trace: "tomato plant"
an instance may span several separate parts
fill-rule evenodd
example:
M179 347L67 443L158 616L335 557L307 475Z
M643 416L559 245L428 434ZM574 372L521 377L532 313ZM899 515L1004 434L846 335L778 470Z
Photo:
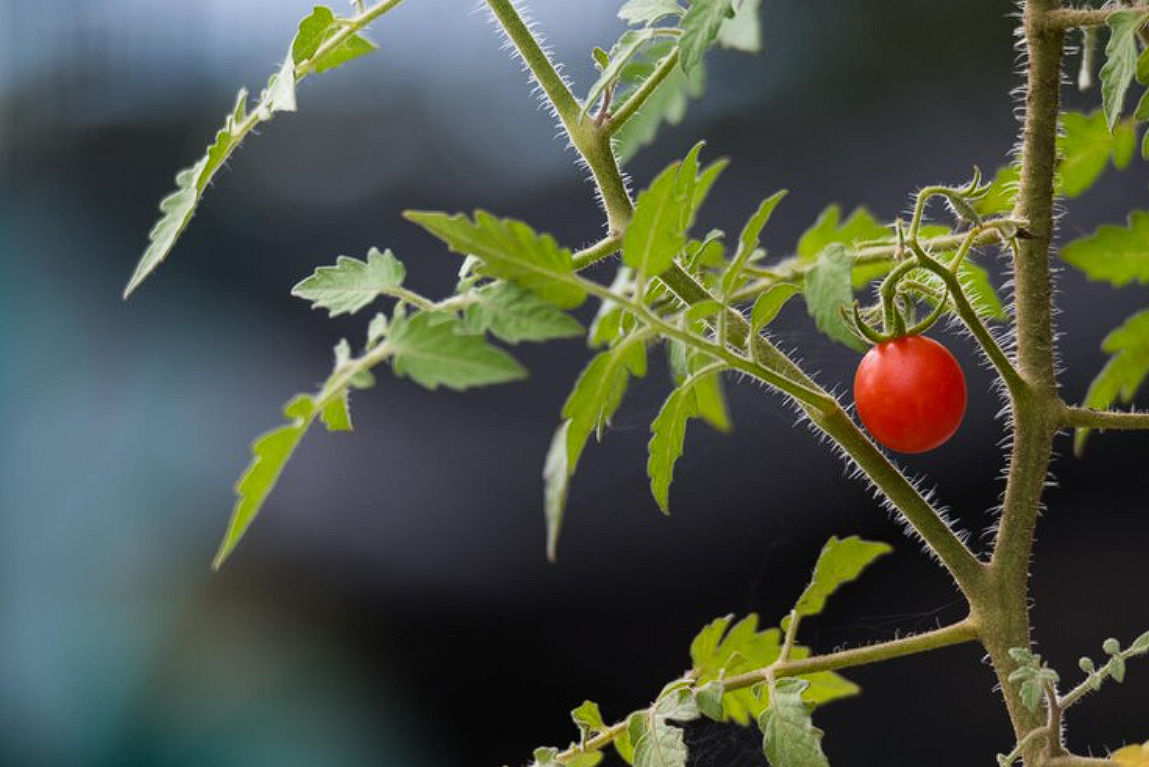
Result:
M1106 639L1103 662L1081 658L1082 680L1062 691L1062 677L1032 650L1029 577L1034 537L1057 434L1074 429L1079 452L1091 430L1149 430L1149 413L1123 410L1149 372L1149 310L1136 314L1102 342L1111 359L1079 405L1064 399L1057 378L1051 258L1057 254L1094 280L1120 286L1149 276L1149 210L1062 245L1054 212L1062 202L1084 194L1108 166L1129 167L1149 111L1149 94L1128 117L1123 106L1135 82L1149 84L1149 5L1069 8L1057 0L1024 0L1016 23L1025 63L1023 124L1016 156L986 184L976 169L970 182L926 185L912 195L909 220L882 221L861 207L844 219L830 205L783 258L769 258L759 239L785 192L765 193L736 238L697 226L698 215L727 162L704 163L701 141L632 195L623 167L664 122L675 122L704 85L704 54L713 46L752 52L761 48L760 0L627 0L618 13L629 29L610 47L593 49L596 78L580 98L511 0L484 0L494 19L520 58L596 186L607 233L583 248L572 249L521 221L490 214L408 211L404 217L463 258L458 282L445 298L431 299L405 286L406 269L394 252L372 248L363 260L342 256L297 284L292 293L335 317L384 301L359 342L339 341L331 375L315 393L296 395L284 408L287 423L257 438L215 566L233 554L307 430L319 422L332 431L351 430L350 394L370 388L380 367L430 389L458 390L519 380L527 373L504 346L583 334L595 351L567 398L543 465L547 552L554 557L571 482L591 436L606 433L632 379L648 374L648 351L663 346L670 360L670 392L651 426L647 470L655 502L664 510L690 422L731 429L723 388L733 381L750 379L795 408L877 492L949 574L969 614L951 625L881 643L819 654L798 643L799 626L890 547L852 537L830 539L817 559L810 585L776 627L760 628L757 616L718 619L703 628L689 649L690 665L646 706L611 724L589 700L571 713L579 734L569 746L536 749L535 767L596 764L608 747L637 767L683 767L689 755L681 724L702 717L761 728L764 756L773 767L821 767L828 762L810 709L858 692L841 670L964 643L979 643L990 661L1014 736L998 763L1048 767L1120 763L1133 752L1121 750L1110 760L1074 756L1063 746L1068 709L1108 680L1123 681L1128 660L1149 653L1149 632L1127 643ZM943 315L969 333L1000 384L1010 456L992 547L982 552L948 522L941 508L862 430L836 396L784 351L770 323L799 294L813 323L829 339L857 349L876 343L858 368L857 413L881 444L904 453L930 449L949 439L962 419L966 392L961 367L941 345L919 335ZM301 22L287 57L250 109L243 90L202 158L179 174L125 294L135 291L172 250L217 171L256 127L296 107L296 84L376 50L362 31L403 1L382 0L343 18L320 6ZM1091 115L1061 110L1068 35L1084 29L1079 82L1101 78L1101 109ZM1000 287L978 261L989 251L1009 261L1013 281ZM1108 33L1101 69L1092 64L1101 27ZM610 280L587 273L618 255ZM925 321L910 322L921 304L933 306ZM1140 152L1149 159L1149 131Z
M913 335L879 343L867 352L857 369L854 381L854 395L858 415L871 434L885 446L902 453L919 453L934 449L945 443L960 426L966 407L966 387L964 375L958 362L944 346L928 337Z

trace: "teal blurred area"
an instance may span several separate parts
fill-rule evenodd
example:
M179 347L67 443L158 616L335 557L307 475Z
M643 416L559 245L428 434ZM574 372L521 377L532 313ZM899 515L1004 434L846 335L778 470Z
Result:
M735 435L693 432L673 489L674 518L661 518L646 490L644 442L667 385L657 374L636 385L607 442L590 450L576 479L558 565L542 559L541 460L567 389L588 355L579 341L515 350L533 372L530 382L462 395L426 392L382 374L378 388L356 396L354 435L311 434L234 560L218 575L208 570L252 436L276 424L281 403L324 378L335 341L363 333L356 320L332 322L287 294L316 265L375 246L395 248L418 288L434 296L449 291L458 262L400 218L402 208L488 209L529 219L573 247L594 240L603 226L589 186L482 10L470 0L410 0L371 31L380 53L303 85L299 112L263 125L218 177L183 242L129 303L118 297L176 169L193 162L242 85L256 90L276 66L309 2L292 0L0 0L0 304L0 765L213 767L520 764L536 745L570 740L569 709L591 696L613 717L639 706L682 666L693 630L723 612L783 614L825 537L855 533L897 542L901 552L812 628L817 650L926 627L959 612L947 581L777 400L745 385L732 392ZM707 97L628 168L638 185L704 135L710 155L733 158L705 222L734 233L759 198L789 187L765 244L782 254L826 203L863 204L892 219L915 187L1002 163L1014 140L1011 4L987 0L934 8L907 1L766 2L764 56L714 55ZM1149 610L1101 587L1137 578L1148 524L1125 475L1145 446L1123 436L1098 443L1090 462L1060 467L1035 576L1044 649L1067 668L1104 638L1146 628ZM989 761L1009 740L976 652L858 674L867 697L826 709L827 749L850 764L911 764L937 734L896 726L932 705L953 705L948 726L987 736L953 744L944 765ZM999 493L998 403L965 338L950 339L970 363L972 417L951 445L909 467L930 475L976 543ZM1109 294L1069 273L1059 277L1067 317L1065 391L1078 397L1101 362L1098 339L1146 300L1142 290ZM576 83L591 82L590 47L613 41L617 0L531 0L532 14ZM1107 692L1110 710L1081 708L1080 749L1144 736L1148 683ZM1074 235L1146 201L1146 165L1138 164L1075 205L1066 230ZM823 343L798 310L782 317L783 336L827 382L847 381L856 356ZM763 764L752 732L692 731L715 765Z

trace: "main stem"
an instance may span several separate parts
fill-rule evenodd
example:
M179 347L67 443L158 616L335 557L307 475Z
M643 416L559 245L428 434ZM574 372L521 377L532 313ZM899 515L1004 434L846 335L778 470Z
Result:
M1030 647L1028 573L1038 516L1060 410L1056 392L1049 257L1054 228L1053 198L1060 83L1064 30L1046 23L1049 12L1059 10L1060 0L1026 0L1022 20L1028 57L1025 113L1020 161L1020 178L1014 217L1026 221L1030 237L1021 241L1013 259L1017 368L1025 384L1012 395L1013 443L997 541L989 571L987 589L972 606L982 628L982 638L996 672L1016 735L1020 738L1043 723L1042 712L1029 712L1021 703L1016 686L1007 679L1016 666L1007 653L1011 647ZM1023 754L1026 766L1040 764L1045 746L1038 741Z

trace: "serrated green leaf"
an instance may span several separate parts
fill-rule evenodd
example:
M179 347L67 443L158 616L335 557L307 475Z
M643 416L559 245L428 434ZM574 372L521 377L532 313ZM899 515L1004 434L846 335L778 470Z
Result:
M541 747L535 749L533 753L533 767L562 767L557 759L558 753L558 749L551 747Z
M1137 72L1137 61L1139 53L1137 41L1137 32L1147 21L1149 13L1126 10L1113 13L1107 19L1110 30L1110 37L1105 49L1106 61L1100 73L1103 107L1109 129L1114 128L1120 116L1127 92Z
M723 295L728 297L740 286L743 269L758 248L762 231L777 206L786 195L788 190L781 190L763 201L757 210L746 223L740 235L738 250L722 278Z
M507 382L524 378L527 372L506 352L489 344L482 337L463 333L460 320L453 315L440 312L419 312L408 318L393 321L387 343L394 351L393 368L396 375L411 378L424 387L433 390L441 386L460 391L473 387Z
M542 341L579 336L585 331L576 319L516 284L508 282L500 282L475 292L475 302L468 305L465 310L463 325L465 332L476 333L489 332L502 340L513 344L525 341Z
M721 677L726 677L764 667L777 660L781 651L781 633L776 627L758 631L758 617L752 613L731 628L731 615L715 620L702 629L693 641L690 648L691 659L699 685ZM765 704L748 688L728 691L724 697L724 713L727 718L744 726L760 713Z
M681 15L684 11L676 0L628 0L618 11L618 18L632 25L651 24L669 16Z
M803 262L814 261L830 244L838 243L849 247L858 242L886 238L890 237L890 231L873 217L865 207L857 207L845 221L840 221L841 210L838 205L834 204L825 208L812 226L801 235L797 247L797 254Z
M733 15L732 0L692 0L680 24L682 32L679 42L680 64L683 70L688 73L700 62L706 51L715 41L724 22Z
M634 767L685 767L688 755L682 730L659 718L655 718L648 729L636 745L634 757Z
M476 210L472 220L463 214L451 215L433 212L407 211L404 216L447 244L450 249L460 254L477 256L483 263L483 274L512 281L561 308L575 308L585 300L586 292L575 275L570 251L559 246L550 235L538 234L524 223L510 219L499 219L483 210Z
M1111 153L1113 165L1117 170L1124 170L1130 165L1136 152L1136 132L1133 120L1127 119L1119 122L1115 127L1112 134L1113 142L1112 153Z
M622 248L623 262L632 269L648 278L658 276L671 266L676 256L682 252L686 244L686 228L692 208L695 175L691 174L688 185L680 182L680 170L687 174L681 163L674 163L663 171L638 197L633 216L624 236Z
M720 373L714 372L697 379L694 388L700 418L706 422L717 431L725 433L730 431L732 427Z
M760 19L761 0L735 0L734 7L734 15L723 22L718 32L718 42L722 47L750 53L757 53L762 51L762 39Z
M1081 195L1095 184L1107 167L1114 152L1114 139L1103 113L1097 112L1088 115L1074 112L1062 114L1061 121L1063 132L1058 139L1059 162L1057 168L1057 191L1067 197L1075 198Z
M252 444L253 459L236 485L237 500L222 541L213 563L213 569L218 569L231 554L258 514L290 458L315 417L315 402L311 396L297 395L283 408L284 415L289 419L289 423L259 436Z
M1129 317L1123 325L1109 333L1102 343L1102 349L1112 356L1090 385L1084 400L1084 406L1096 409L1106 409L1120 398L1125 403L1130 402L1149 373L1149 310L1144 310ZM1074 451L1080 455L1090 430L1082 428L1075 432Z
M987 271L966 258L958 269L958 278L968 299L978 315L986 319L1003 321L1007 318L1007 314Z
M328 7L316 6L310 15L301 20L291 48L291 57L296 67L310 60L321 46L342 29L343 24ZM311 66L314 72L321 73L335 68L347 62L376 50L377 46L362 35L354 34L331 50L327 51L314 61Z
M580 732L580 743L585 743L588 738L606 729L598 704L592 701L588 700L571 712L572 719Z
M763 734L763 749L771 767L829 767L829 763L822 749L821 742L824 733L813 725L808 706L801 697L808 684L798 679L781 679L773 686L771 706L760 715L759 724Z
M389 249L383 252L373 247L368 253L366 261L339 255L335 265L318 267L313 274L292 287L292 295L311 302L313 308L327 309L330 317L357 312L391 289L403 286L406 274L405 268Z
M646 371L645 339L641 337L631 337L596 355L581 375L563 407L562 415L570 421L567 439L567 458L570 466L576 466L587 439L592 432L601 431L614 415L622 401L631 375L642 377Z
M797 285L786 283L780 283L770 287L757 298L751 312L751 320L752 332L756 333L771 322L777 316L788 300L802 291Z
M729 160L725 158L720 158L704 168L698 175L692 202L692 214L696 213L705 203L713 186L729 164ZM690 224L694 223L692 215Z
M875 559L892 551L892 547L885 543L864 541L855 535L842 539L831 537L824 546L815 565L811 581L797 602L794 609L799 616L805 617L820 613L827 599L841 586L856 579Z
M1092 235L1075 241L1063 247L1060 254L1063 259L1085 273L1090 280L1107 282L1116 287L1121 287L1135 281L1140 284L1149 283L1149 212L1135 211L1129 215L1127 226L1103 225Z
M674 390L666 401L652 425L652 435L649 445L649 456L647 470L653 496L664 514L669 514L668 493L673 477L674 467L683 450L687 421L699 414L696 394L693 385L685 385Z
M804 279L804 289L809 315L814 318L818 329L832 339L856 350L862 350L865 346L850 329L842 312L852 304L853 298L851 275L853 261L843 244L833 242L823 250L814 264L806 273Z

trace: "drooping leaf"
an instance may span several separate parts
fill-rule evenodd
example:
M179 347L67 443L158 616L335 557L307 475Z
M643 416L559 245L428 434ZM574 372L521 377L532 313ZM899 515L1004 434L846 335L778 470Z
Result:
M721 680L714 680L698 687L696 695L696 703L701 714L715 721L724 721L725 715L723 704L723 697L725 693L725 688Z
M1084 400L1084 406L1096 409L1106 409L1119 399L1125 403L1129 403L1149 373L1149 310L1144 310L1133 315L1121 326L1108 334L1102 342L1102 350L1112 356L1090 385ZM1074 451L1080 455L1090 430L1082 428L1075 432Z
M628 764L634 764L636 744L640 742L647 729L648 720L647 711L636 711L627 717L626 727L614 741L615 748L620 757Z
M800 617L815 615L821 612L827 599L841 586L857 578L875 559L892 551L888 544L863 540L854 535L843 539L831 537L824 546L815 565L811 581L793 608Z
M844 245L833 242L823 250L812 267L807 272L804 278L804 292L810 316L814 318L818 329L832 339L858 350L864 349L864 345L850 329L842 313L852 304L853 296L851 277L852 260Z
M734 15L723 22L719 30L718 41L722 47L750 53L757 53L762 51L762 37L760 19L761 0L734 0Z
M634 767L685 767L688 755L684 740L684 735L681 729L670 724L662 718L654 717L649 728L636 744L634 758Z
M758 631L758 615L751 614L731 627L732 615L717 619L703 628L692 642L690 649L691 660L699 684L753 670L764 668L779 657L781 650L781 633L776 627ZM749 688L726 691L723 700L724 715L730 720L746 725L756 717L765 705Z
M688 419L698 416L697 396L693 385L685 385L674 390L666 401L652 425L652 435L649 445L649 456L647 470L651 483L652 494L664 514L669 514L668 495L675 464L682 453Z
M349 396L348 391L344 389L327 403L321 411L321 418L327 430L332 432L349 431L353 430L349 407Z
M252 444L253 459L236 485L237 500L222 541L213 563L213 569L218 569L234 550L259 512L290 458L315 417L315 402L310 396L298 395L285 406L283 411L290 423L259 436Z
M585 331L576 319L528 291L511 282L500 282L475 292L476 301L465 308L463 327L465 332L476 333L490 332L501 340L514 344L523 341L542 341L579 336Z
M1060 254L1063 259L1084 272L1091 280L1107 282L1118 288L1135 281L1140 284L1149 283L1149 211L1135 211L1129 215L1127 226L1103 225L1094 234L1075 241L1063 247Z
M847 246L863 241L888 238L890 234L889 230L878 222L864 207L857 207L845 221L840 221L841 210L838 205L830 205L821 213L816 221L800 238L796 250L802 261L813 261L831 244L837 243Z
M576 466L587 439L592 432L600 432L611 419L621 403L631 376L643 377L646 371L645 339L636 336L622 341L616 346L599 353L582 373L563 407L562 415L571 421L567 436L567 456L570 467Z
M296 66L300 66L314 57L319 48L343 28L344 20L338 19L328 7L316 6L310 15L301 21L291 48L291 56ZM325 52L311 63L312 70L317 73L326 72L352 60L376 50L376 45L360 34L353 34L334 48Z
M353 34L342 44L331 50L307 69L295 70L302 60L295 57L295 50L315 52L318 42L312 47L314 31L331 12L325 8L318 7L302 21L292 44L292 53L270 78L250 114L247 109L247 90L241 90L230 113L201 158L191 166L180 171L176 176L176 190L160 201L161 216L149 233L149 243L127 284L123 293L125 300L164 261L191 220L198 204L214 176L244 139L258 124L270 120L275 113L296 111L296 82L310 72L322 72L374 49L374 45L358 34ZM335 20L332 14L332 23L340 27L343 20Z
M807 683L799 679L781 679L774 686L771 704L759 717L759 724L763 734L763 748L771 767L830 767L821 745L823 732L813 725L808 706L801 698Z
M463 214L451 215L433 212L407 211L404 216L447 244L449 248L463 255L474 255L483 261L482 274L512 281L561 308L575 308L585 300L586 292L575 276L570 251L559 246L550 235L540 235L524 223L510 219L499 219L483 210L476 210L472 220Z
M688 73L700 62L706 51L715 41L724 22L733 15L732 0L692 0L680 25L682 32L679 42L680 64L683 70Z
M471 335L462 331L460 320L452 314L424 311L393 322L387 342L394 351L393 368L396 375L411 378L424 387L433 390L441 386L460 391L473 387L507 382L524 378L527 372L506 352L489 344L482 336Z
M567 447L570 420L563 422L554 434L547 453L544 465L544 513L546 525L546 547L548 559L553 562L557 557L557 546L564 514L570 479L577 465L568 458Z
M323 266L293 287L292 295L311 302L313 307L327 309L330 317L355 313L391 289L401 287L407 274L405 268L389 249L383 252L373 247L368 253L366 261L339 255L334 266Z
M1111 130L1119 119L1128 90L1136 74L1138 54L1137 32L1146 22L1149 15L1142 11L1123 10L1109 14L1108 21L1110 36L1105 50L1106 61L1100 73L1103 107L1108 125Z

